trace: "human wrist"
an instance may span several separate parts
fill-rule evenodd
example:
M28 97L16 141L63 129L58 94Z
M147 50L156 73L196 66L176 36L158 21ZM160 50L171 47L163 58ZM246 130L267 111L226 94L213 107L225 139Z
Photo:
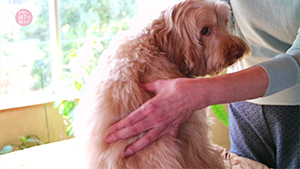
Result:
M209 77L205 78L200 78L198 79L202 81L201 82L204 98L205 98L203 102L205 105L205 107L209 107L207 106L218 104L222 102L222 97L221 93L222 93L224 89L224 85L221 83L219 78L213 77Z
M205 108L210 105L210 90L208 87L208 78L197 78L195 79L189 79L187 82L189 89L187 89L191 91L192 98L191 96L191 103L193 103L194 110L197 110Z

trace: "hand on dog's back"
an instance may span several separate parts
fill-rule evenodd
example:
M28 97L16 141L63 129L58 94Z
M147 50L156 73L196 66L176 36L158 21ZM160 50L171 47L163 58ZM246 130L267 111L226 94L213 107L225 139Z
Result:
M139 151L155 141L156 140L163 135L168 134L176 139L180 124L186 121L195 110L205 108L207 105L200 105L190 100L195 94L196 90L192 89L187 86L188 82L192 79L185 78L180 80L176 79L168 80L159 80L155 82L140 85L147 91L155 93L155 97L148 101L142 106L120 121L109 128L109 131L112 132L105 140L110 143L113 142L130 137L143 132L148 131L143 137L130 146L125 150L124 155L127 157ZM181 111L187 109L186 113ZM172 106L163 106L165 105L174 105ZM199 97L198 95L193 97ZM175 98L181 98L176 100Z

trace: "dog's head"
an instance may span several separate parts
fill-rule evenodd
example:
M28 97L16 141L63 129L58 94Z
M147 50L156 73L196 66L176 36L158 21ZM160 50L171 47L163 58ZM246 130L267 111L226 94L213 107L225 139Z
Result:
M229 5L221 1L201 0L187 0L175 5L169 9L162 12L158 19L155 19L150 25L149 30L160 49L165 52L169 60L178 66L181 72L190 77L209 75L213 75L220 72L225 68L231 65L241 58L244 54L248 54L250 50L246 43L241 39L230 34L227 29L230 17L230 12Z

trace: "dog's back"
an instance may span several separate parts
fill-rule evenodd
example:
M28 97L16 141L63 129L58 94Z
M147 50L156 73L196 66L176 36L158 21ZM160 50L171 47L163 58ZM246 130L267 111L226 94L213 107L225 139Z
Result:
M219 156L212 148L208 135L209 127L206 120L205 112L201 111L191 116L180 128L177 140L168 135L162 137L152 144L129 158L124 158L123 154L126 147L142 136L143 134L109 144L104 141L109 132L107 128L114 123L123 118L139 107L153 96L140 87L140 83L151 82L160 79L167 79L183 77L177 67L166 59L165 54L159 51L155 45L153 45L147 34L143 33L122 43L114 53L101 62L108 64L93 73L90 93L86 94L87 98L83 99L81 105L81 110L82 114L79 119L83 124L84 128L80 137L85 139L88 168L168 168L222 168L222 164Z

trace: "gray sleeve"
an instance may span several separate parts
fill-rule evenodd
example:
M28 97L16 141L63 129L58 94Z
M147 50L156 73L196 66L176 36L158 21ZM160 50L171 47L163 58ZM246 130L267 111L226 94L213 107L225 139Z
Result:
M262 63L258 64L258 66L261 66L267 73L269 77L269 85L267 90L264 96L268 96L278 92L289 88L295 86L300 83L300 27L298 30L298 34L292 45L288 51L284 54L280 54L278 55L274 58Z

